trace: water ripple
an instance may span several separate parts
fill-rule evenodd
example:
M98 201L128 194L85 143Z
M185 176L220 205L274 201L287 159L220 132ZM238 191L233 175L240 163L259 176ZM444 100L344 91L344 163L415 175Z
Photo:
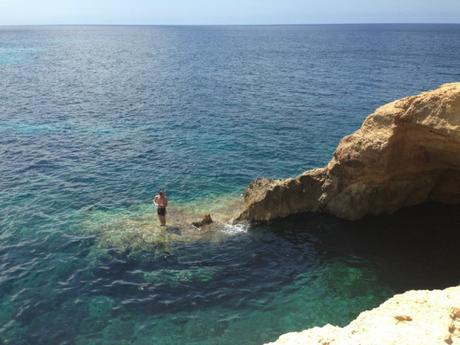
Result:
M458 234L435 235L459 227L458 212L428 210L399 221L352 224L325 217L296 219L253 228L230 226L228 220L241 206L241 192L248 182L259 176L284 177L327 163L340 138L357 128L367 114L382 103L460 79L460 26L392 26L199 27L0 27L0 115L0 344L45 344L260 344L276 338L279 334L327 323L345 324L361 310L375 306L393 292L416 287L424 288L446 286L456 281L450 266L457 258ZM166 188L171 201L168 231L161 233L150 201L157 189ZM209 211L216 220L215 226L203 232L187 225ZM433 241L446 250L442 254L433 249ZM412 227L412 239L400 236ZM420 250L412 249L417 240ZM377 239L367 237L375 232Z

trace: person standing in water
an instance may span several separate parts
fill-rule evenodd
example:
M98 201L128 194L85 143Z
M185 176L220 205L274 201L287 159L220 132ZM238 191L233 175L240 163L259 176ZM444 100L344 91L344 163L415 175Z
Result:
M155 206L157 209L157 213L160 221L160 225L162 226L166 226L166 208L168 204L168 201L166 196L164 192L160 190L159 194L154 197L153 202Z

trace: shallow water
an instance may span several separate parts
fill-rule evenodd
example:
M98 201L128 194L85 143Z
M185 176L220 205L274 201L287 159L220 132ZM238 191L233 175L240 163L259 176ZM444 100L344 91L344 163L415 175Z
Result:
M0 344L259 344L276 338L281 333L329 323L344 325L364 309L373 308L395 292L413 288L438 288L460 283L453 267L459 222L457 209L432 207L410 210L392 218L381 218L351 223L324 216L301 216L251 229L225 225L239 206L240 194L249 181L259 176L284 177L327 163L340 138L354 130L377 105L460 78L460 25L377 25L369 26L195 27L1 27L0 32L0 176ZM157 189L166 188L171 201L169 229L159 230L150 201ZM198 232L187 224L209 211L219 224Z

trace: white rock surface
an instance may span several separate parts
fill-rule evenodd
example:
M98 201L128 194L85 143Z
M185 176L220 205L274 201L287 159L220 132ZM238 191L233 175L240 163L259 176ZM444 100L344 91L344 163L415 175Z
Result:
M460 345L460 286L441 290L433 290L411 291L395 296L373 310L363 312L352 322L347 326L343 328L330 325L310 329L300 332L287 333L274 342L266 345L438 345Z

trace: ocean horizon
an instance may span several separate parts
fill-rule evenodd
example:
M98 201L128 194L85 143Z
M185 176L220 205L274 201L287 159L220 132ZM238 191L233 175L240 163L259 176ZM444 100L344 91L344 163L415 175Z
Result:
M71 24L67 23L59 24L17 24L13 25L9 24L0 24L0 27L6 28L9 27L105 27L109 26L118 27L222 27L267 27L300 26L453 26L460 25L460 22L445 22L441 23L433 22L359 22L347 22L339 23L332 22L330 23L290 23L266 24L198 24L200 23L192 24L147 24L149 23L142 24L126 23L128 24L118 23L99 24L95 23L91 24L77 23Z

